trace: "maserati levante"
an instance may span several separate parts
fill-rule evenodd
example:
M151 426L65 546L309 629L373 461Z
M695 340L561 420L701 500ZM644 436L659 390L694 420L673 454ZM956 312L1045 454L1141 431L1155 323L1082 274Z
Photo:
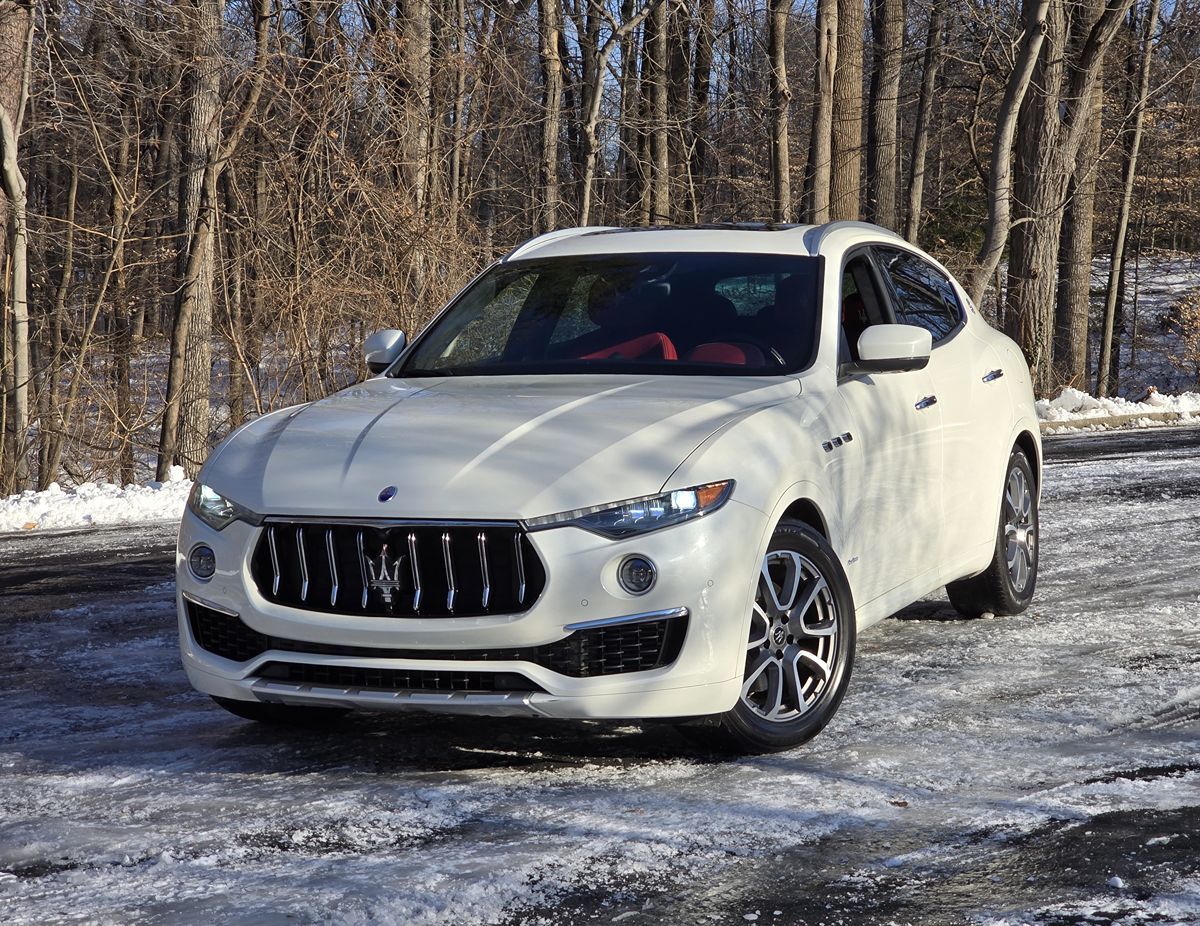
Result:
M195 483L179 536L177 580L182 659L193 685L239 716L270 722L312 722L349 709L669 720L743 752L791 748L827 725L848 688L858 632L943 586L963 616L1018 613L1029 605L1037 579L1040 446L1028 368L1016 345L991 327L949 273L928 255L884 229L855 222L824 226L561 229L521 245L474 280L413 340L392 329L373 334L364 347L371 378L322 400L274 412L241 427L214 451Z

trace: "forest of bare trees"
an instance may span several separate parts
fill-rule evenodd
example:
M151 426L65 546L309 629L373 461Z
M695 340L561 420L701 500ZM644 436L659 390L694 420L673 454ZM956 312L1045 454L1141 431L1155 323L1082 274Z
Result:
M1120 345L1127 334L1124 276L1130 259L1148 250L1200 251L1200 2L1147 0L806 0L90 0L0 0L0 294L3 304L0 494L67 480L164 478L174 464L194 474L215 441L249 417L341 387L360 373L357 345L373 327L419 328L450 295L491 260L531 235L561 226L862 219L894 228L956 269L977 303L1021 343L1043 394L1069 385L1110 394L1122 386Z

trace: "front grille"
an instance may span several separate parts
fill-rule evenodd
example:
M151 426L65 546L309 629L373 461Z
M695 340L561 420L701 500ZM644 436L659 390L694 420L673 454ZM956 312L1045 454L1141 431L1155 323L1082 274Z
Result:
M431 522L359 524L267 521L251 560L251 572L260 593L272 603L327 613L400 617L451 617L513 614L527 610L541 594L545 580L544 567L521 527L511 523L442 524Z
M354 646L308 642L265 635L247 626L240 618L187 601L187 611L193 637L201 648L215 655L242 663L269 651L352 657L452 661L520 661L532 663L569 677L584 678L648 670L669 665L678 657L687 629L687 616L578 630L560 641L536 647L459 650L419 650Z
M255 673L260 678L291 683L360 690L479 693L510 692L540 692L545 690L519 674L506 672L500 673L412 669L388 669L319 665L303 663L269 662Z

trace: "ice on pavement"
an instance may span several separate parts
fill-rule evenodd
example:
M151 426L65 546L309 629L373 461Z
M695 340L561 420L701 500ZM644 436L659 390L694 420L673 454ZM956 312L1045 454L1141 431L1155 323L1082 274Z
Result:
M192 482L186 479L182 467L172 466L167 482L120 486L109 483L85 483L65 490L56 482L44 491L27 491L0 499L0 533L27 530L101 527L166 520L177 520L181 517Z
M1200 786L1200 533L1200 457L1145 452L1047 467L1042 529L1043 576L1033 608L1020 617L960 622L940 598L924 602L862 634L850 695L830 727L807 747L778 755L720 762L690 751L663 728L490 719L364 716L333 732L275 731L229 717L187 686L176 653L173 588L167 581L43 614L6 614L0 622L0 872L0 905L6 923L83 922L455 924L588 922L548 911L579 897L640 899L776 868L775 858L834 859L854 848L844 874L851 885L936 885L938 871L982 847L1053 829L1079 827L1117 810L1167 811L1196 804ZM1120 908L1177 923L1200 920L1195 868L1165 873L1158 891L1120 893ZM990 923L1067 922L1114 904L1111 867L1094 880L1095 898L1008 910L987 894L978 915ZM734 917L777 904L767 888L736 900Z

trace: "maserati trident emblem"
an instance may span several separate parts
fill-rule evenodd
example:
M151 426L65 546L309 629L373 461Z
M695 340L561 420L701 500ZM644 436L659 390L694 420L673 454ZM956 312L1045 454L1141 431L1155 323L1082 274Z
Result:
M368 587L380 592L384 604L390 606L394 595L401 587L399 576L403 556L397 557L390 557L388 545L384 544L377 561L367 557L367 563L369 575Z
M784 628L780 626L775 628L773 635L774 642L778 645L782 645L786 640L786 632Z
M397 493L397 486L391 485L382 489L379 494L378 497L379 502L383 503L392 499Z

